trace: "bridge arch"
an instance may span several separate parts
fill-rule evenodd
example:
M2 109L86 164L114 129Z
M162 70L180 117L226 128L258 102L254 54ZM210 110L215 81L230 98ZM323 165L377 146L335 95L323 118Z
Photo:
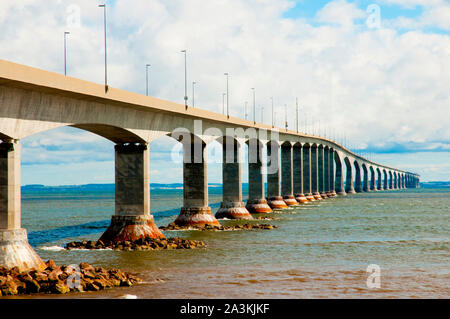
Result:
M383 173L384 179L383 188L386 190L390 189L388 187L388 178L386 169L383 169Z
M337 194L341 195L345 195L345 187L343 171L343 161L338 151L334 149L334 153L335 173L335 190Z
M363 191L366 192L370 191L369 182L369 172L366 163L364 163L362 164L363 174Z

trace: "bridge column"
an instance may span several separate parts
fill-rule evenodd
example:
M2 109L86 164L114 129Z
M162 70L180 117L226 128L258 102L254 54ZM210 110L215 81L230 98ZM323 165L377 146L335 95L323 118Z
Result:
M264 158L263 145L260 141L254 140L250 140L248 147L248 154L249 194L249 198L246 205L247 210L252 214L257 213L271 213L272 211L265 198L264 180L263 167L264 163L263 158Z
M377 177L378 175L377 186L378 190L382 191L384 188L383 189L382 174L381 172L378 168L377 171Z
M322 198L319 192L319 164L318 147L316 146L312 146L311 149L311 187L312 193L315 199L318 200L322 200Z
M212 225L221 225L212 214L211 209L208 205L207 161L206 146L199 138L193 138L192 141L183 142L183 206L179 215L174 222L178 226L203 226L207 224Z
M215 214L216 218L241 219L253 219L242 200L242 187L241 172L240 151L241 147L239 142L234 139L229 137L225 137L222 144L223 146L223 163L222 167L223 179L223 201L220 208Z
M362 187L361 172L361 168L358 163L358 168L355 167L355 192L359 193L362 192Z
M376 179L375 170L374 172L373 167L370 167L371 176L370 185L370 189L371 191L375 191L377 190L376 185Z
M0 145L0 266L11 268L16 266L22 271L34 268L40 270L44 269L45 265L38 255L29 244L26 229L21 228L21 212L20 157L21 145L14 141L4 141Z
M365 164L363 165L362 166L364 176L363 177L363 185L362 187L364 192L370 192L369 181L369 173L366 165Z
M335 185L336 191L338 195L345 196L346 194L344 186L344 182L343 169L342 167L343 165L341 161L337 161L339 162L336 162L336 181Z
M318 147L318 167L319 187L319 192L322 199L324 199L328 198L325 191L325 163L324 152L324 148L322 145Z
M298 205L298 203L295 198L293 192L293 146L289 143L284 143L281 148L282 182L281 187L282 185L282 193L284 202L289 206Z
M280 157L280 146L275 142L270 142L267 146L268 154L268 158L270 161L270 170L268 166L267 180L268 194L267 193L269 206L273 209L283 209L288 207L284 201L281 195L281 180Z
M302 204L308 202L307 198L305 197L303 183L303 152L302 148L300 144L296 144L293 148L293 185L294 195L297 202Z
M327 196L327 197L331 197L330 180L330 172L329 153L329 149L327 146L324 150L324 186L325 190L324 190Z
M134 143L115 145L115 214L111 219L111 224L99 239L105 243L121 241L134 241L140 238L163 238L164 236L155 224L153 217L150 213L150 196L149 173L149 150L147 144L135 145Z
M311 149L310 145L305 145L302 147L303 159L303 190L308 201L315 201L315 199L313 195L312 194L311 171Z
M330 187L330 196L333 197L337 196L337 194L335 188L335 183L334 157L334 149L330 149L329 152L328 156L329 160L329 169Z
M347 167L346 178L346 186L345 190L347 194L352 194L356 193L354 188L353 181L352 170L352 166L350 163Z

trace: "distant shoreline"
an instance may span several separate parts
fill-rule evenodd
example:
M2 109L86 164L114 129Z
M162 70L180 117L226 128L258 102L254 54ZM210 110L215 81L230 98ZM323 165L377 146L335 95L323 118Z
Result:
M21 188L23 190L38 190L61 189L69 189L92 190L115 190L115 183L108 183L106 184L93 184L71 185L59 185L53 186L38 184L23 185ZM183 183L170 183L166 184L160 183L150 183L150 189L166 189L170 190L179 189L183 189ZM450 181L433 181L431 182L421 182L419 187L428 188L450 188ZM219 183L209 183L208 186L210 188L221 188L223 184ZM243 188L248 188L248 183L242 183Z

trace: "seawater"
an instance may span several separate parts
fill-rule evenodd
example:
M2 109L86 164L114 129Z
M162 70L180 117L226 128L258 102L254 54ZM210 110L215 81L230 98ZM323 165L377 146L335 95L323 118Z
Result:
M416 189L363 193L315 202L272 214L276 220L260 222L276 224L279 228L272 230L215 232L186 231L164 232L169 238L174 236L206 241L207 249L163 251L65 251L57 249L72 240L97 240L109 224L110 218L114 213L114 190L81 190L76 188L56 189L22 191L22 226L28 230L30 243L44 260L53 259L58 264L75 264L84 261L100 266L116 268L135 273L145 281L141 284L128 288L116 288L94 293L77 293L61 296L38 295L25 298L116 298L128 294L143 298L450 298L450 189ZM158 226L166 225L175 219L182 204L182 189L152 189L151 194L151 209ZM366 282L370 273L365 271L370 263L380 266L380 288L368 288ZM209 188L210 206L216 211L221 200L221 188ZM238 222L225 220L221 224L232 224Z

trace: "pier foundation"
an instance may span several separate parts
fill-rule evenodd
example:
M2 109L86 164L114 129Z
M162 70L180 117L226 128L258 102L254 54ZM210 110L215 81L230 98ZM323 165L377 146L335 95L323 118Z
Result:
M20 157L21 145L14 141L3 141L0 145L0 266L11 268L18 267L20 271L23 271L32 269L41 270L45 269L45 264L29 244L26 230L21 227L21 199L20 176Z
M149 173L149 150L147 144L121 144L115 145L115 214L111 219L111 224L99 239L105 243L121 241L134 241L140 238L163 238L164 236L154 222L153 216L150 213L150 196Z

